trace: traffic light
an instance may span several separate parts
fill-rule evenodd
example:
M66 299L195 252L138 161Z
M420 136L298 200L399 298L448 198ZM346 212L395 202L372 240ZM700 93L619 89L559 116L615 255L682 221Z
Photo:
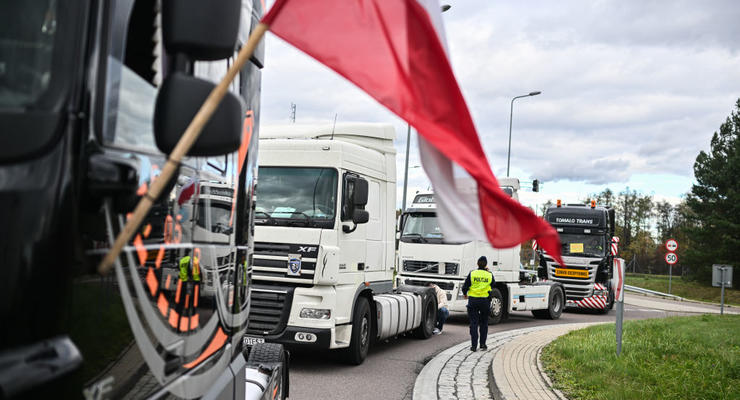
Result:
M533 192L538 192L539 190L539 180L535 179L532 183L532 188Z

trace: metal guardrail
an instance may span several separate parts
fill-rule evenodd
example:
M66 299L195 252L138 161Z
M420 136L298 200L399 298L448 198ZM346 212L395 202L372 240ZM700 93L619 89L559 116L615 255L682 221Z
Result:
M625 290L630 291L646 294L670 298L681 301L685 300L682 297L661 292L651 290L625 284L624 286Z

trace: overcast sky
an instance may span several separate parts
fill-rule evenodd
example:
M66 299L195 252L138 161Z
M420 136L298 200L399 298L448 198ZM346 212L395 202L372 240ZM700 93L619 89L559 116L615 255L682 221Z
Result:
M540 193L522 192L521 202L533 206L558 197L573 202L608 187L618 192L628 187L675 203L691 188L693 164L699 151L708 149L711 136L730 113L740 93L740 2L735 0L717 1L640 0L626 1L533 1L444 0L453 7L443 15L452 65L471 112L495 176L505 177L510 104L512 97L538 90L543 94L514 101L510 176L519 177L525 186L535 178L543 182ZM268 34L262 96L261 125L289 123L290 103L297 104L296 123L331 123L336 113L339 121L389 122L397 128L398 199L400 205L407 125L353 85L274 36ZM409 169L409 195L430 185L421 168ZM420 166L416 138L412 132L410 166Z

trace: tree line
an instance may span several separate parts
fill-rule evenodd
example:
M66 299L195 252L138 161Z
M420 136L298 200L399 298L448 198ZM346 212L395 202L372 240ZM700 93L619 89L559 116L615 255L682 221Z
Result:
M620 237L619 254L628 264L627 272L668 274L668 266L665 261L665 241L671 238L678 240L678 263L673 266L673 273L707 284L711 283L713 264L729 264L734 266L733 287L737 288L740 283L740 99L738 99L731 114L712 137L709 152L701 151L696 158L694 169L695 182L679 203L675 205L628 188L616 194L608 188L583 200L584 204L594 200L599 204L616 208L616 236ZM529 260L532 255L530 242L522 246L522 259ZM539 211L540 216L552 204L549 200Z
M656 273L667 273L667 265L664 260L665 251L664 242L671 237L678 241L679 262L674 267L674 272L707 284L711 283L712 264L729 264L735 267L733 287L740 282L740 99L738 99L731 114L713 135L708 152L700 151L694 164L694 176L696 181L680 203L674 205L666 201L656 201L650 196L642 194L628 188L617 194L608 189L590 196L601 204L615 207L617 212L616 235L620 237L620 256L627 261L635 272Z

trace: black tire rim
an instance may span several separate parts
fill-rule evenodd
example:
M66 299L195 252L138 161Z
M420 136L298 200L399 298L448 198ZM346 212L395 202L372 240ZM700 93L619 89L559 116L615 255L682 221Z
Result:
M560 291L558 290L553 297L552 307L552 311L556 313L560 311L561 307L562 300L561 299L562 297Z
M369 319L367 314L364 314L361 321L360 332L360 342L362 349L366 348L369 342Z
M491 315L492 317L496 317L501 314L502 308L502 302L500 298L496 296L495 295L492 299L491 304Z

